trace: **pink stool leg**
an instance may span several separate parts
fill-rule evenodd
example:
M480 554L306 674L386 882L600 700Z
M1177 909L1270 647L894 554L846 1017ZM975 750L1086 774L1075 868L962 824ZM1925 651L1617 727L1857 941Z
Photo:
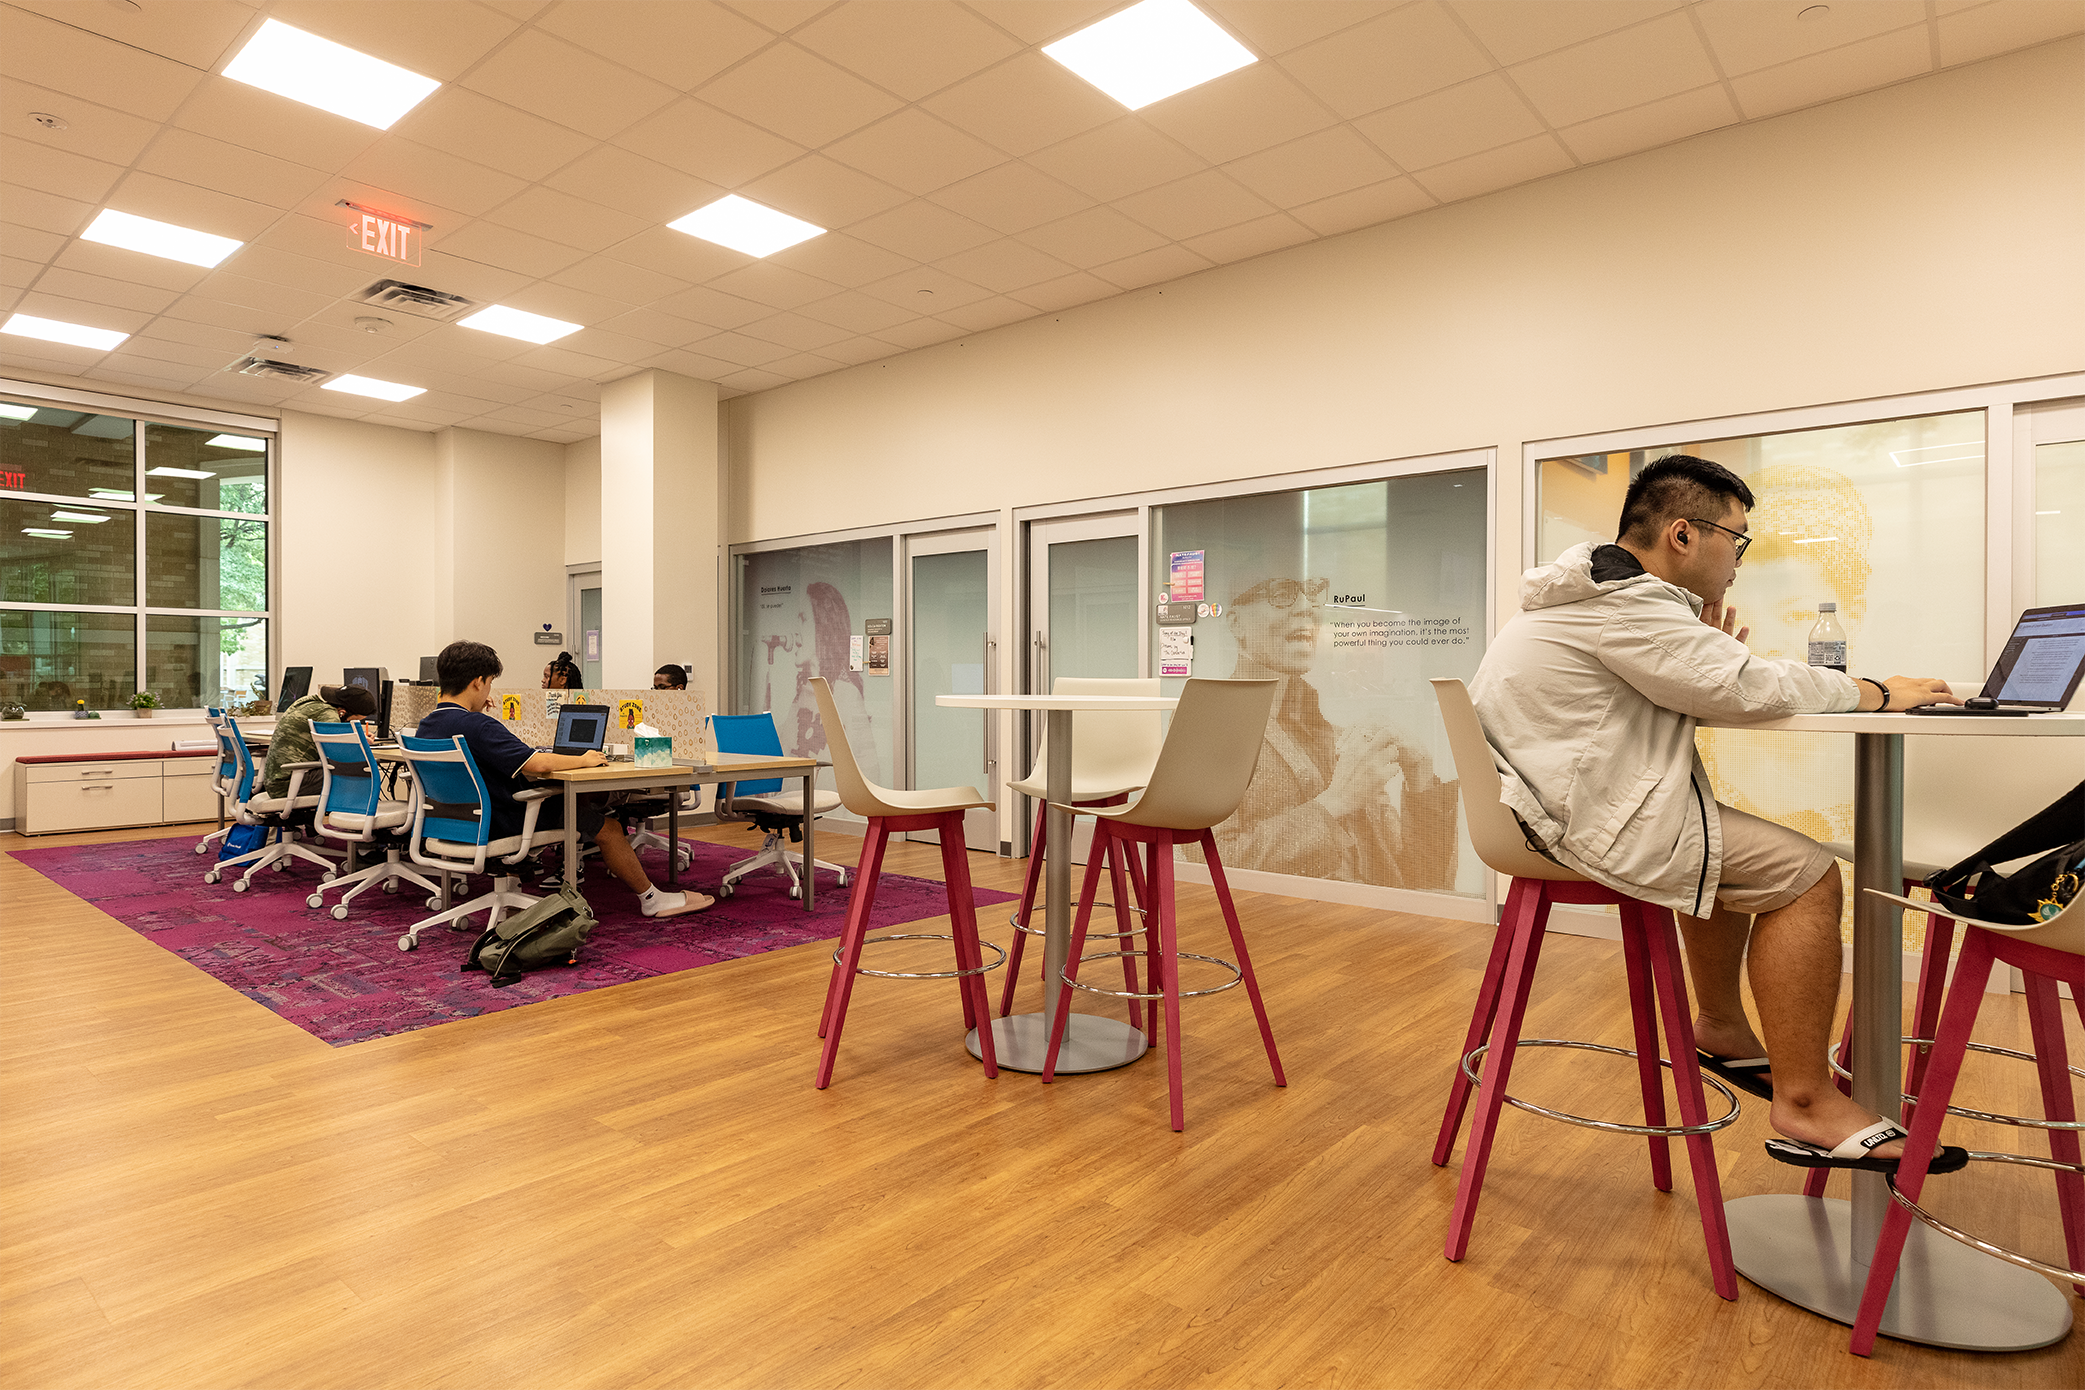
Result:
M1157 845L1153 849L1154 867L1152 889L1159 915L1161 989L1164 1020L1171 1127L1176 1132L1184 1130L1184 1106L1177 941L1176 888L1171 845Z
M1109 875L1116 922L1116 946L1122 953L1120 958L1125 993L1134 994L1139 991L1134 957L1129 954L1135 939L1128 902L1128 879L1122 863L1131 852L1126 843L1096 835L1096 841L1106 843L1105 858ZM1128 1007L1129 1025L1137 1029L1141 1020L1140 1000L1132 998L1125 1001Z
M2031 970L2025 973L2028 1007L2046 1120L2065 1122L2076 1121L2056 980ZM2070 1269L2085 1270L2085 1176L2072 1172L2054 1174ZM2080 1142L2077 1130L2053 1129L2047 1132L2053 1160L2074 1165L2080 1164ZM2070 980L2074 999L2085 992L2085 974ZM2085 1286L2073 1285L2078 1293L2085 1296Z
M1941 1011L1951 950L1957 927L1955 919L1936 913L1929 913L1912 1033L1915 1037L1934 1038ZM1906 1093L1915 1097L1920 1093L1931 1049L1929 1045L1914 1045L1904 1089ZM1915 1101L1904 1107L1903 1121L1907 1126L1915 1111Z
M1276 1085L1285 1086L1285 1076L1271 1031L1271 1026L1255 976L1243 932L1212 831L1206 829L1201 832L1200 841L1214 888L1221 906L1244 985L1251 1003Z
M1652 978L1646 911L1640 903L1625 900L1618 905L1641 1091L1646 1126L1665 1126L1666 1122L1657 1019L1656 991ZM1669 1140L1661 1135L1646 1136L1655 1190L1669 1192L1672 1186Z
M1462 1068L1462 1059L1482 1043L1492 1027L1505 966L1516 929L1529 901L1539 894L1539 886L1532 880L1515 878L1512 883L1480 985L1477 1000L1463 1044L1453 1059L1453 1082L1432 1158L1434 1166L1444 1166L1451 1155L1472 1087Z
M1047 803L1038 801L1035 826L1016 919L1024 926L1032 925L1031 920L1045 860ZM1002 1017L1010 1015L1023 958L1027 933L1016 931L1010 944L999 1013Z
M1708 1118L1675 922L1668 911L1635 904L1648 949L1674 1065L1675 1088L1683 1125L1703 1125ZM1728 1301L1737 1299L1738 1289L1711 1134L1688 1135L1686 1142L1715 1292Z
M1512 940L1500 987L1500 996L1485 1061L1470 1141L1465 1155L1444 1250L1447 1259L1458 1262L1466 1252L1494 1136L1505 1095L1549 910L1546 884L1537 884L1514 918Z
M815 1084L819 1090L829 1086L866 932L888 832L882 818L871 818L841 946L841 959L836 963L822 1035L825 1039Z
M983 962L963 828L963 812L955 811L940 818L939 836L958 970L979 972L958 976L966 1033L974 1028L978 1031L981 1060L986 1077L997 1076L995 1044L991 1023L989 996L982 975Z
M1076 978L1087 935L1098 882L1104 859L1103 854L1090 854L1083 880L1069 949L1066 957L1065 976L1067 980ZM1058 992L1059 1007L1054 1017L1048 1020L1050 1035L1041 1080L1045 1085L1053 1082L1061 1044L1071 1012L1071 991L1068 987ZM1103 825L1096 828L1096 841L1108 836L1107 827Z
M1910 1201L1917 1202L1938 1143L1940 1128L1960 1072L1969 1039L1994 960L1984 932L1968 930L1943 1011L1919 1108L1911 1125L1894 1186ZM1913 1217L1905 1207L1893 1201L1888 1205L1855 1321L1849 1349L1859 1356L1870 1356Z

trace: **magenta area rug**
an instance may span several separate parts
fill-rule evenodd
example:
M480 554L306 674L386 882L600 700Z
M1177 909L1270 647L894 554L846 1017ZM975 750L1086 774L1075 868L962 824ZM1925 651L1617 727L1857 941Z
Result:
M200 881L207 864L186 837L11 851L13 857L230 987L335 1047L819 940L838 937L849 897L821 872L816 912L806 913L779 876L757 874L705 912L655 922L638 912L635 896L596 866L590 866L584 887L601 922L576 967L532 973L515 985L493 990L485 973L460 971L483 915L467 933L432 927L410 954L396 947L404 928L427 914L425 895L406 883L395 897L372 890L357 897L345 922L305 905L319 872L309 864L256 876L247 894ZM878 929L947 913L942 882L885 873L870 924ZM713 890L725 869L750 850L691 840L695 861L682 881ZM978 888L973 895L979 907L1013 900L1014 894ZM647 868L657 883L666 879L662 852L646 852Z

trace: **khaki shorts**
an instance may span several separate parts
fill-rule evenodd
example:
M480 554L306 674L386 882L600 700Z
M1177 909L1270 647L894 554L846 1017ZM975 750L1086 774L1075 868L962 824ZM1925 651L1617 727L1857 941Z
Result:
M1717 902L1732 911L1747 914L1770 912L1788 905L1817 883L1835 864L1835 857L1816 842L1798 832L1718 802L1722 836L1723 855Z

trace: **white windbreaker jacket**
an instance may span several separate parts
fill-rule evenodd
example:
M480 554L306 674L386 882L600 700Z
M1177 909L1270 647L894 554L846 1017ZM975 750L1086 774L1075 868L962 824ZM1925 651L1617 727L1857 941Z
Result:
M1838 671L1756 656L1734 638L1700 622L1701 598L1643 571L1626 551L1586 542L1523 576L1522 610L1493 641L1471 686L1472 697L1501 772L1504 799L1557 861L1597 882L1674 911L1701 917L1711 908L1720 879L1722 845L1713 792L1693 741L1697 718L1760 719L1857 708L1859 683Z

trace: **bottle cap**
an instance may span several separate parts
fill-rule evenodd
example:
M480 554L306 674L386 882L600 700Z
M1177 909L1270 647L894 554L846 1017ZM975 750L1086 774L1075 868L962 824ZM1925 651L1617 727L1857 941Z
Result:
M1837 608L1836 601L1823 601L1818 604L1818 608L1820 612L1835 612Z

